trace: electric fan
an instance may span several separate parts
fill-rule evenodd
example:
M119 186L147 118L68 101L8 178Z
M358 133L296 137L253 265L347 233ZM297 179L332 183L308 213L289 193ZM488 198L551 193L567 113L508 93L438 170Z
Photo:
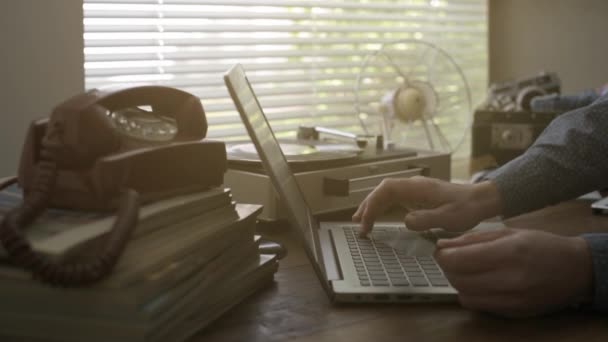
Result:
M401 146L452 153L463 143L472 121L472 109L470 89L466 78L461 69L449 54L435 45L421 40L401 40L385 44L364 59L355 83L355 109L365 134L382 133L384 140L384 147Z

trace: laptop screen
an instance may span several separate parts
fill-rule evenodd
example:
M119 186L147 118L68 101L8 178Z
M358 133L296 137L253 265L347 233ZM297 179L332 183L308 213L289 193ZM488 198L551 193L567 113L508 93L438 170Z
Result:
M255 95L243 69L240 65L235 65L224 77L227 87L259 155L264 167L281 199L288 210L288 218L292 227L296 229L298 233L305 243L309 256L314 258L313 266L325 277L317 232L318 226L310 211L309 207L295 178L289 167L288 163Z

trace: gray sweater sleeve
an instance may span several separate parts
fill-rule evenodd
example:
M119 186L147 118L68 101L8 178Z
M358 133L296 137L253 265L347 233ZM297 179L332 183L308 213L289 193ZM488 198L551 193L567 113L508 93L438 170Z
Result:
M564 114L555 119L545 130L533 145L522 155L493 172L487 177L495 183L502 197L504 218L513 216L576 197L590 191L608 187L608 122L608 96L604 96L590 105ZM588 234L583 236L589 247L592 256L594 283L593 307L597 310L608 312L608 234Z
M495 183L501 195L503 203L503 217L510 217L570 199L591 191L608 187L608 96L604 96L588 106L561 115L552 122L525 153L496 170L487 177Z

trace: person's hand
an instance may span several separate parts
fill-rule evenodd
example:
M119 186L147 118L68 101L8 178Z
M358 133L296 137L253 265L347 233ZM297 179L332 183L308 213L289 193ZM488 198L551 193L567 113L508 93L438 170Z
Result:
M536 315L553 311L569 306L578 304L590 298L592 293L592 267L591 256L586 242L581 237L564 237L545 232L513 229L508 228L494 231L472 232L453 239L442 239L437 242L435 258L453 287L457 289L460 303L467 308L513 317Z
M396 179L386 179L368 195L360 205L352 218L354 222L361 222L361 235L366 235L372 228L375 220L393 205L399 204L405 207L409 211L405 218L406 227L413 230L426 230L432 228L441 228L453 231L462 231L473 227L484 219L498 215L501 211L499 194L493 183L487 182L476 184L456 184L431 178L417 176L412 178Z

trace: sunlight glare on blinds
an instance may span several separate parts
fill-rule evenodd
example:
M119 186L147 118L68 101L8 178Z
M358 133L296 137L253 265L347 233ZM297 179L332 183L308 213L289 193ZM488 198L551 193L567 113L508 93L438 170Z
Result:
M84 0L85 76L86 88L135 83L160 84L179 88L200 96L210 125L208 137L239 141L246 138L246 133L223 84L223 74L234 62L243 64L278 137L292 137L300 124L315 124L360 133L361 129L353 105L355 80L364 56L384 44L401 39L419 39L431 42L447 51L463 70L471 86L474 105L483 99L487 85L487 0L379 0L131 0ZM384 91L380 83L378 92Z

